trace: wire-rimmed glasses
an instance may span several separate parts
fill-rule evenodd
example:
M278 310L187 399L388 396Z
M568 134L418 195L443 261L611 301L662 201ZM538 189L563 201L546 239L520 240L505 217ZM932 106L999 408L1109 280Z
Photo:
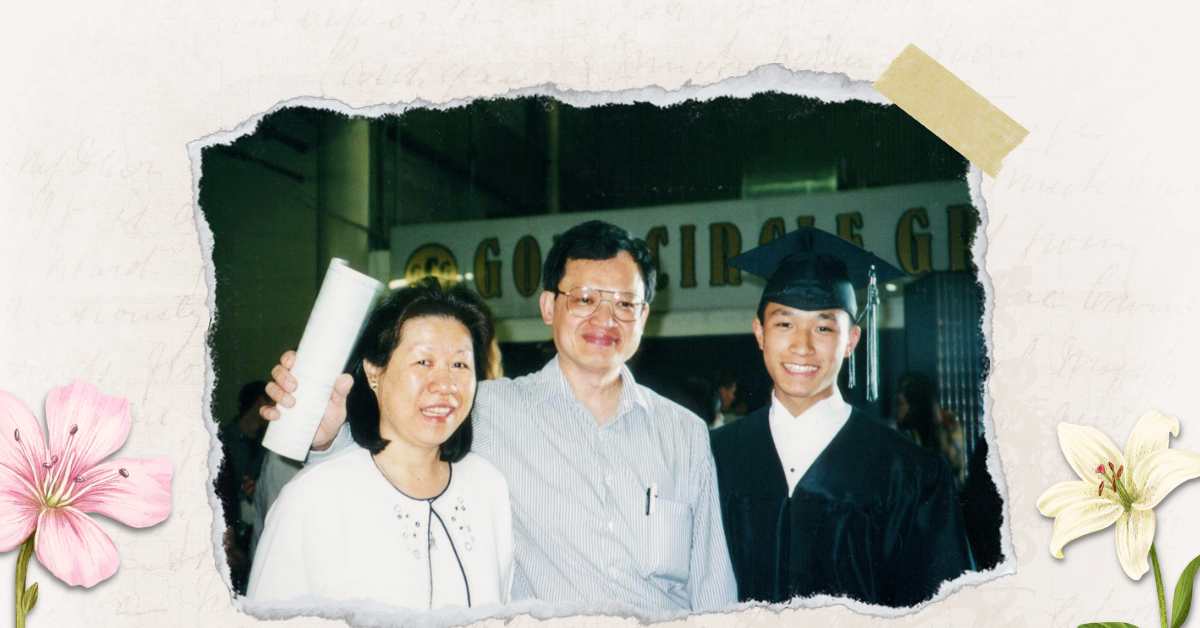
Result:
M556 294L567 298L568 312L577 317L587 317L592 315L598 308L601 302L607 302L611 304L613 315L617 320L625 322L633 322L637 320L647 304L643 301L638 300L634 293L599 289L587 287L577 287L565 292L556 290Z

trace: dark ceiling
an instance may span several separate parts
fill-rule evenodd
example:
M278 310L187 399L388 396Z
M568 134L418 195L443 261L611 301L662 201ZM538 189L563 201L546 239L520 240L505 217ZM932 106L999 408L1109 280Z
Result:
M727 97L663 107L643 103L579 108L540 98L479 101L449 110L417 109L371 121L372 150L403 157L381 162L373 179L381 189L397 190L405 185L404 164L416 159L440 173L443 186L457 186L455 206L479 200L470 218L488 218L724 200L816 190L849 189L964 178L966 160L898 108L857 102L831 104L792 95L765 93L745 99ZM307 153L320 139L316 129L346 116L323 110L299 108L278 112L265 119L256 133L226 147L214 148L301 181L306 175L289 171L270 156L280 148ZM402 206L413 203L412 194L377 194L380 199L405 198L379 210L390 224L429 220L429 212L406 216ZM454 220L439 209L437 220Z

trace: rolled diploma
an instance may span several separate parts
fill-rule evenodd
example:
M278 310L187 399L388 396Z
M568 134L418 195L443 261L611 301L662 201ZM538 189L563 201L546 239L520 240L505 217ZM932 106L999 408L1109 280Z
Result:
M351 268L344 259L333 258L330 263L301 339L292 372L298 383L294 396L296 404L290 408L279 407L281 417L270 423L263 440L265 447L285 457L300 461L306 458L330 397L335 380L342 373L376 295L382 286L380 282Z

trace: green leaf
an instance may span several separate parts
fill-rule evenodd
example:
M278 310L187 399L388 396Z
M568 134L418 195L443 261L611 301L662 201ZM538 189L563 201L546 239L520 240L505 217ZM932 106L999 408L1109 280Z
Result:
M1172 628L1178 628L1182 626L1187 617L1190 610L1194 579L1200 566L1200 557L1199 555L1186 566L1181 575L1174 592L1172 613L1173 619Z
M1138 628L1136 625L1123 622L1094 622L1080 625L1079 628Z
M26 614L33 608L37 601L38 595L38 584L34 583L27 589L23 601L24 611Z

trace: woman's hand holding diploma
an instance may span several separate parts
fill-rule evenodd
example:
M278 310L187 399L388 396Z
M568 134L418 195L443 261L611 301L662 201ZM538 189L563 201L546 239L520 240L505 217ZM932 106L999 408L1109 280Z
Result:
M322 451L328 448L346 420L346 397L353 384L353 377L347 373L342 373L335 381L331 395L312 443L311 450ZM296 351L290 350L282 354L279 362L271 371L272 380L266 385L266 392L275 404L290 408L294 406L296 400L292 394L296 390L297 382L290 369L295 365ZM277 420L281 415L279 409L272 405L260 407L260 416L269 421Z

